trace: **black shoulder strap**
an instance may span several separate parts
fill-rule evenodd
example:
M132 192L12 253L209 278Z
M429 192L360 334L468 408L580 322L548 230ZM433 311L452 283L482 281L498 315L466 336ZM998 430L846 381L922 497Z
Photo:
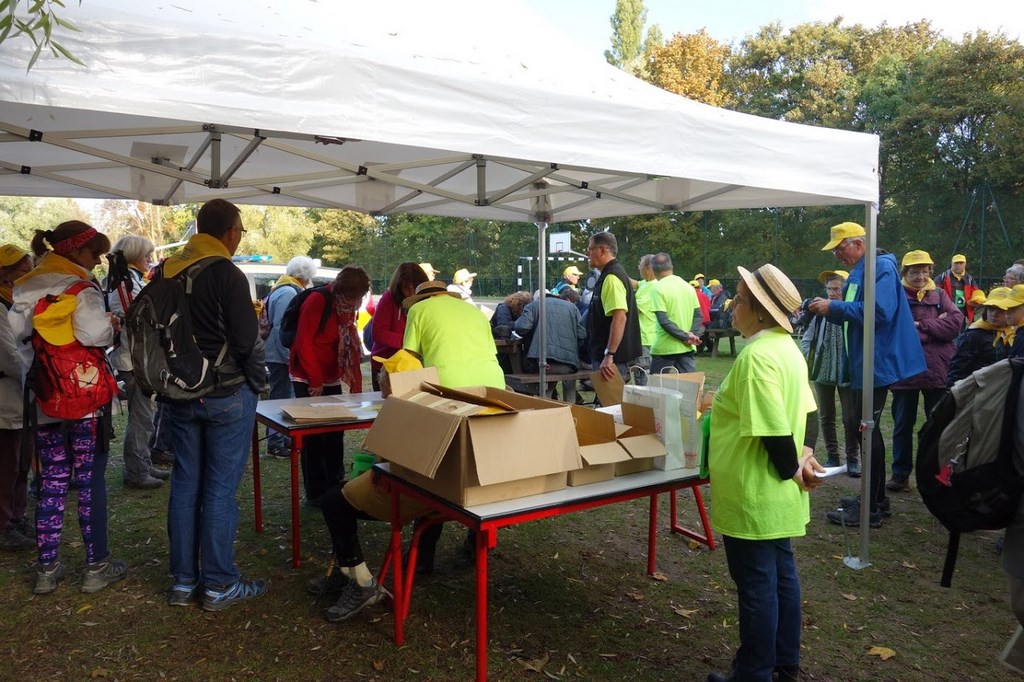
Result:
M943 567L940 583L942 587L950 588L958 552L960 536L960 531L950 529L946 555Z
M323 332L330 317L333 312L332 304L333 294L331 289L331 285L325 285L316 289L325 297L324 307L318 327L318 333Z

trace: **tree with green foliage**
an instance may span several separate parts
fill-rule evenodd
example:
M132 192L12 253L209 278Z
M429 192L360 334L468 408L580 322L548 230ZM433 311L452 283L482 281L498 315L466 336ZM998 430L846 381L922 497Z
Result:
M24 9L19 11L20 0L0 0L0 45L6 41L23 38L28 40L36 47L26 67L29 71L46 48L54 57L65 58L83 66L83 63L53 38L54 29L60 28L72 31L78 31L77 27L59 15L56 8L65 9L63 0L26 0Z
M662 42L662 33L658 26L654 25L644 33L647 11L642 0L617 0L615 11L610 18L612 30L611 40L612 48L604 52L606 60L611 64L635 76L643 77L646 72L647 54Z
M676 33L665 44L652 46L648 52L647 69L645 80L667 91L714 106L727 106L732 103L734 96L726 81L726 64L731 53L730 48L712 38L703 29L694 34L685 35Z
M28 249L29 244L36 230L50 230L62 222L73 219L89 221L89 217L79 204L70 199L44 199L33 197L0 197L0 243L12 243L24 249Z

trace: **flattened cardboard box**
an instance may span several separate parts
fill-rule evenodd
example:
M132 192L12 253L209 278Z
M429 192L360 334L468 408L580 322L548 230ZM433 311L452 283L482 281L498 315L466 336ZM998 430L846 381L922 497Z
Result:
M421 384L421 391L387 398L365 440L364 448L393 464L393 471L410 482L453 502L467 506L558 490L566 486L566 471L578 469L582 464L569 406L486 387L477 387L454 390L431 384Z

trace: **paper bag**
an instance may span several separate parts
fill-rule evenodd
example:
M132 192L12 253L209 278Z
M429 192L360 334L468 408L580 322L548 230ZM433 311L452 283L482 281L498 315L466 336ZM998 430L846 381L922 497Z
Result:
M681 396L678 391L658 387L629 385L624 387L623 403L633 404L651 408L654 413L656 435L666 447L667 454L663 460L654 462L656 468L666 470L684 468L684 454L681 413Z
M702 371L693 373L668 373L650 374L648 385L679 391L681 395L680 416L685 464L686 468L695 468L698 464L698 457L701 438L700 407L702 400L705 375Z
M593 385L599 401L602 406L608 406L620 404L623 399L623 394L624 382L620 374L616 371L614 378L609 380L604 378L599 370L590 374L589 377Z

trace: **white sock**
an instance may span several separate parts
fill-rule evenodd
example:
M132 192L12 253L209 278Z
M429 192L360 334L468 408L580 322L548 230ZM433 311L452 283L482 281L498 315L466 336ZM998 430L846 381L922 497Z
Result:
M351 567L340 567L341 572L351 579L355 580L360 587L366 587L372 584L374 578L364 561L359 564Z

